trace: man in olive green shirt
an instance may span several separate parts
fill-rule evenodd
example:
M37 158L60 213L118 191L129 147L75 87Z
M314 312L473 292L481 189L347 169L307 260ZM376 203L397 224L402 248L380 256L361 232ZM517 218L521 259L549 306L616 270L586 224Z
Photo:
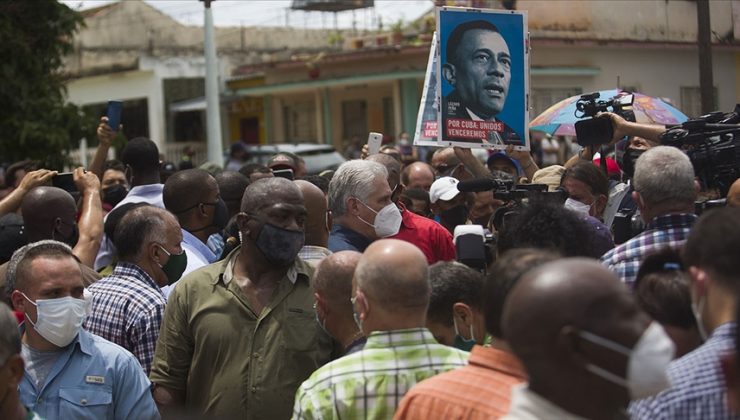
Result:
M246 189L237 218L242 244L224 260L195 271L181 280L169 297L151 371L151 380L155 384L154 397L164 414L179 409L190 414L227 418L236 417L250 419L282 419L290 417L295 393L300 384L316 369L331 360L334 345L315 320L313 293L308 282L313 269L295 256L305 243L303 234L306 211L300 189L284 178L268 178L253 183Z

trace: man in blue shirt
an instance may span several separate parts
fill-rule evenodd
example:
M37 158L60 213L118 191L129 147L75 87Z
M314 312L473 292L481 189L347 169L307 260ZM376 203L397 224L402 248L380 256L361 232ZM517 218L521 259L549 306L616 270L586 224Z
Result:
M89 306L83 295L84 290L79 264L68 246L55 241L40 241L20 249L22 257L12 260L14 275L13 291L11 297L15 310L23 313L26 321L22 327L22 355L26 363L25 373L19 387L21 403L45 419L158 419L159 415L150 391L150 384L137 360L126 349L80 329Z
M342 164L335 173L329 185L328 199L334 222L328 241L328 248L333 252L348 250L362 252L376 239L392 236L398 233L402 220L400 212L391 199L393 194L387 180L388 173L385 167L378 163L365 160L352 160Z
M200 169L188 169L174 174L167 179L163 191L164 207L176 216L182 231L183 241L182 246L187 256L188 264L182 275L183 277L193 271L206 265L216 262L219 256L215 254L207 245L208 238L213 234L222 231L225 227L229 219L228 210L220 195L219 187L216 181L207 171ZM162 289L167 297L173 286Z

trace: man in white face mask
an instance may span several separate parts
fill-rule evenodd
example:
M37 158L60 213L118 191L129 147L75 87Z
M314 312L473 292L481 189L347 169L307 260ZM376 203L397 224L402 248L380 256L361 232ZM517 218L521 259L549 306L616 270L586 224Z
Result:
M666 369L674 354L674 346L662 328L639 309L633 297L614 275L592 260L569 258L546 264L527 273L509 294L505 303L502 323L504 336L527 370L529 383L513 389L509 414L504 418L527 419L624 418L630 400L648 397L669 387Z
M159 417L150 389L150 384L137 360L123 348L83 330L81 326L87 314L89 303L85 298L80 265L68 245L54 241L39 241L16 251L16 258L11 259L9 286L13 289L11 297L14 309L24 314L25 320L22 330L22 356L26 363L25 374L19 386L21 402L44 418L113 418L120 419L135 418L150 419Z
M630 414L637 419L676 418L738 418L729 409L724 379L720 368L721 358L733 349L736 330L736 319L737 291L740 284L740 260L737 255L740 244L740 209L727 207L710 211L702 215L690 232L683 250L683 262L689 273L692 308L700 331L706 340L699 348L670 364L668 371L672 385L671 389L655 397L633 404L630 408Z
M329 236L328 247L332 252L347 250L362 252L376 239L389 237L398 233L402 222L401 213L392 200L395 191L391 190L387 179L388 173L385 167L378 163L365 160L352 160L342 164L337 170L329 184L329 207L334 217L334 225Z

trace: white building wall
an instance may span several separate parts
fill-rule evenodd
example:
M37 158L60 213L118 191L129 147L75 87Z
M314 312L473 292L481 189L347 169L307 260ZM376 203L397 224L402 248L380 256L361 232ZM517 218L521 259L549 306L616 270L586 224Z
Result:
M599 73L594 76L532 76L531 81L532 88L551 88L580 87L586 92L616 88L618 78L621 87L636 87L639 92L652 96L669 98L675 106L680 107L680 87L699 87L698 60L697 50L673 47L629 48L539 46L535 45L532 51L531 62L533 66L544 67L569 67L578 66L599 68ZM714 83L718 90L718 105L720 110L731 111L738 99L736 95L736 81L735 52L727 50L714 50L713 55L713 65Z
M161 148L165 142L165 121L163 113L163 96L161 79L157 76L155 72L151 71L134 71L82 78L69 82L67 86L67 101L82 106L90 104L104 103L112 99L123 101L146 98L147 100L150 138Z

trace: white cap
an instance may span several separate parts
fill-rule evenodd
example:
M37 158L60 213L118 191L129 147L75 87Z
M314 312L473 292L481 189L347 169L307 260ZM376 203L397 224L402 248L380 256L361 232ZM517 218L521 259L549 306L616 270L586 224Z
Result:
M448 201L456 197L460 192L457 187L459 181L455 178L451 177L441 177L432 183L429 193L431 203L435 203L439 200Z

